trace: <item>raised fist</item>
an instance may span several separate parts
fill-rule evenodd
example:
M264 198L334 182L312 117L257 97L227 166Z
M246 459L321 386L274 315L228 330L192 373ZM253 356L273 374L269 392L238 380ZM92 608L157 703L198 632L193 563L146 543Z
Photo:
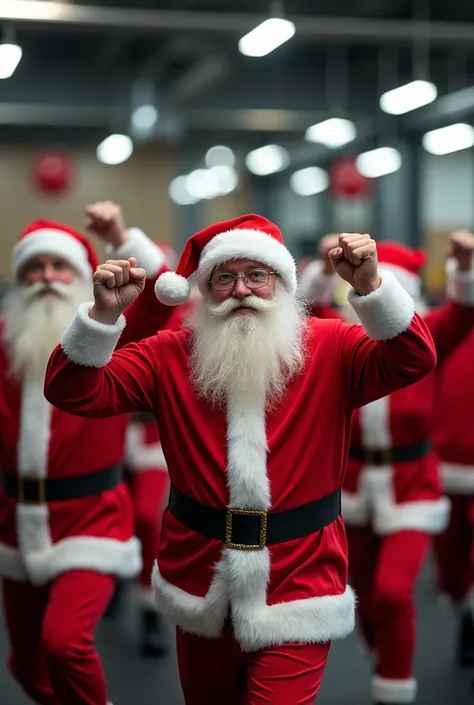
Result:
M144 289L146 282L146 270L136 267L136 259L132 257L127 260L109 260L99 266L94 273L93 282L94 305L89 314L94 319L107 324L112 324L116 322L125 309L135 301Z
M93 203L86 207L85 214L85 228L89 231L116 248L123 244L128 238L124 217L120 205L110 201Z
M328 234L322 237L318 245L318 253L320 258L323 263L323 274L331 276L334 272L331 260L328 253L335 248L337 248L339 244L339 234Z
M381 282L378 272L378 263L376 243L368 234L350 234L344 233L339 236L337 246L328 253L334 270L342 279L348 282L359 295L367 295L379 287Z
M474 235L468 231L461 230L451 233L449 240L447 254L448 257L456 259L457 261L459 271L470 271L472 264L472 257L474 250Z

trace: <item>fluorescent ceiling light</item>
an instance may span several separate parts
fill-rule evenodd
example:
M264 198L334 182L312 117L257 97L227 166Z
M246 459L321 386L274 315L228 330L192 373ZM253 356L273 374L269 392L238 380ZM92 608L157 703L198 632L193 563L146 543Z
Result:
M356 163L357 168L362 175L368 178L375 178L392 173L400 169L402 162L401 155L399 151L393 148L387 147L383 147L360 154L357 158Z
M212 199L219 195L219 182L217 176L209 170L203 169L196 169L187 176L186 187L191 196L197 199Z
M226 166L233 167L236 161L234 153L229 147L221 145L217 145L210 148L205 155L205 163L208 168L216 166Z
M244 55L254 57L262 57L270 53L278 47L293 37L295 33L295 25L288 20L281 18L270 18L259 25L239 40L238 47L240 52Z
M309 167L297 171L292 174L290 178L290 186L295 193L302 196L310 196L318 194L326 190L329 185L329 176L327 172L318 167Z
M238 184L239 179L237 171L233 167L226 165L217 165L210 168L209 171L217 178L217 183L218 195L226 195L234 191Z
M188 205L192 205L198 202L199 199L192 197L187 188L187 176L183 176L179 176L172 180L169 186L169 196L176 204L184 206Z
M140 131L143 130L148 131L156 124L159 115L157 109L152 105L143 105L138 107L133 111L132 118L132 124L134 128Z
M384 93L380 98L379 105L384 112L395 115L400 115L415 110L436 100L438 94L437 88L433 83L422 80L416 80L407 84Z
M15 71L22 57L22 49L19 45L6 43L0 44L0 79L7 79L11 77Z
M97 159L101 162L108 165L117 165L122 163L129 159L133 152L133 142L129 136L121 134L113 134L108 137L99 144L96 151Z
M474 128L470 125L463 123L458 123L428 132L423 136L422 141L423 147L429 152L435 155L443 155L472 147L474 144Z
M356 127L354 123L348 120L339 118L331 118L320 123L311 126L306 130L305 138L307 141L319 143L323 144L331 148L338 148L354 140L357 134Z
M278 172L286 168L290 161L288 152L284 148L277 145L268 145L252 151L247 154L245 160L246 165L249 171L257 175L263 176Z

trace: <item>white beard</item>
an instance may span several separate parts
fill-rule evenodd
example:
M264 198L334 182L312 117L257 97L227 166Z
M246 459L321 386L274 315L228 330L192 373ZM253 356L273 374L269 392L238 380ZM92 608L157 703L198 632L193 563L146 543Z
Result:
M16 286L6 295L3 305L3 310L5 323L4 340L10 361L10 373L21 380L26 376L39 382L43 380L47 364L52 351L60 342L62 336L80 304L92 298L92 286L89 282L76 278L71 284L67 285L56 282L50 285L40 283L28 286ZM44 291L54 291L53 295L45 296Z
M251 295L241 301L232 297L219 304L211 303L208 297L196 303L195 309L190 318L189 324L193 330L193 347L191 355L191 378L200 395L217 405L224 404L231 397L264 398L268 406L280 399L290 379L303 368L305 361L303 335L305 316L304 304L284 290L282 286L277 286L275 296L268 300ZM242 305L255 309L255 313L232 313Z

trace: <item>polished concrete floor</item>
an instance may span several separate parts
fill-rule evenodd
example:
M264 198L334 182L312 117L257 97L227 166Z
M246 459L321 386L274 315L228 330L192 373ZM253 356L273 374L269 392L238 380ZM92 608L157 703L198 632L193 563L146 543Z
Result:
M104 621L98 632L98 645L103 658L110 685L110 697L115 705L179 705L183 703L177 678L176 664L173 657L161 660L145 660L139 657L136 650L133 615L130 598L125 597L123 615L113 621ZM469 687L474 671L458 671L454 666L452 660L455 626L452 616L448 609L439 605L430 580L430 573L427 569L419 585L418 596L420 634L415 676L419 679L419 696L416 705L473 705L474 693ZM319 700L317 705L370 705L369 688L370 665L355 635L342 642L334 643ZM21 692L5 669L6 643L3 626L0 620L0 705L27 705L32 703Z

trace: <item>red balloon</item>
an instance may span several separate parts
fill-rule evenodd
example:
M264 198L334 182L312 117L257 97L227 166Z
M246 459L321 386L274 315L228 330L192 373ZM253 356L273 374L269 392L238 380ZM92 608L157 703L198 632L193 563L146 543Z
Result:
M68 154L62 151L52 151L40 155L34 162L32 172L32 178L34 186L43 193L56 195L63 194L70 188L72 180L72 165Z
M331 187L333 195L337 197L354 198L366 196L370 195L372 191L372 182L361 174L358 170L356 164L355 159L345 158L337 160L333 163L330 169Z

